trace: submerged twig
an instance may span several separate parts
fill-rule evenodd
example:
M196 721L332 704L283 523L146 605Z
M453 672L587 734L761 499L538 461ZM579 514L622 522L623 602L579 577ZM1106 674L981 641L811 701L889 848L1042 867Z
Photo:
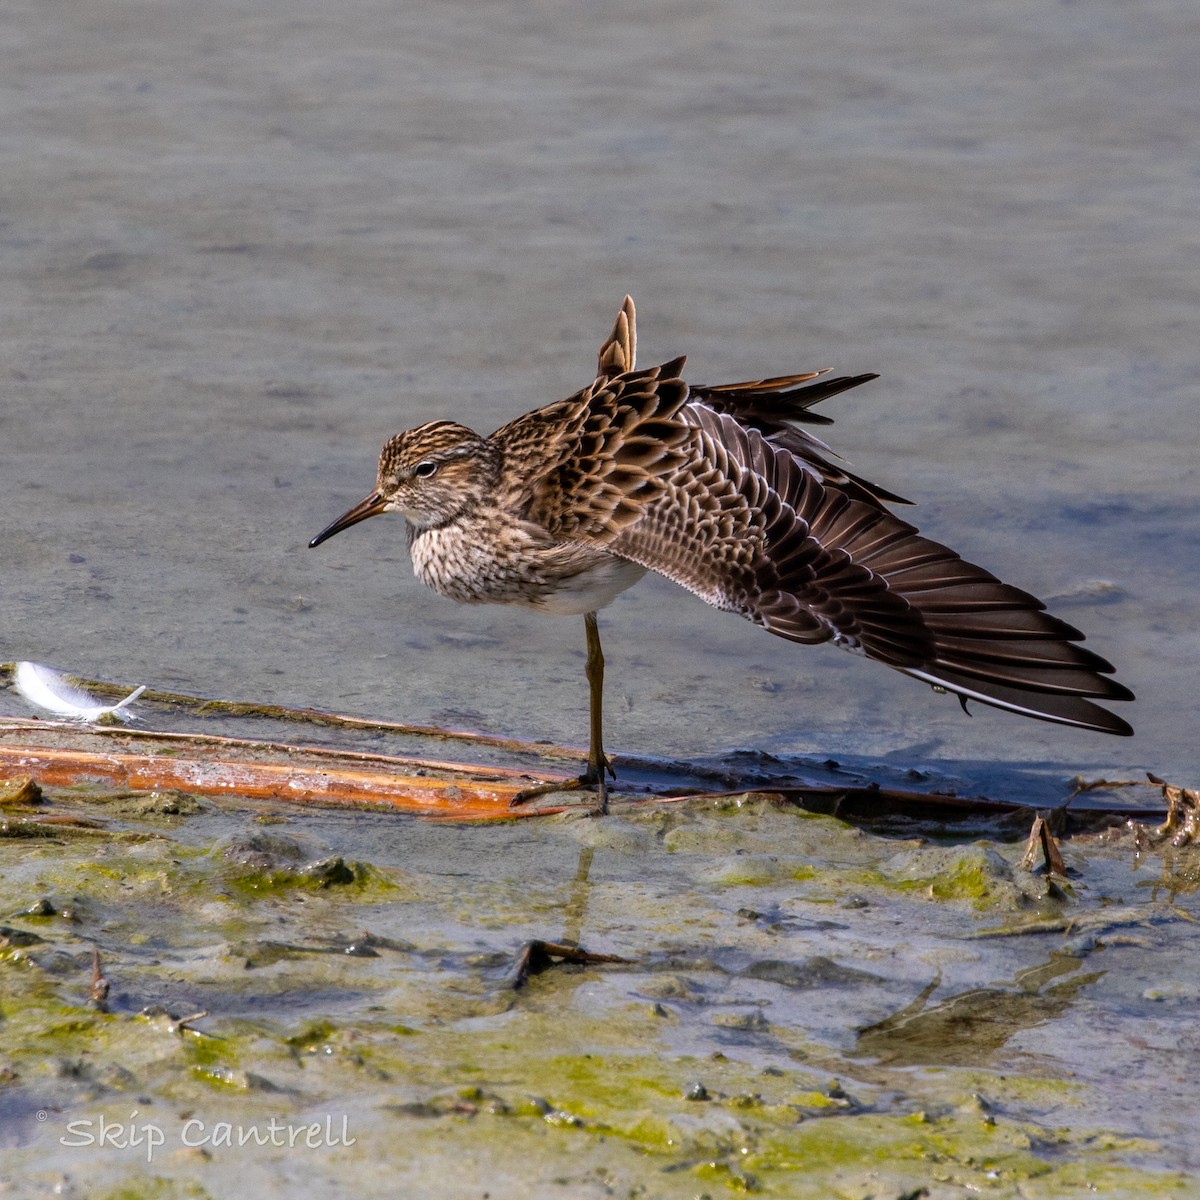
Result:
M110 982L102 973L100 954L98 948L93 947L92 970L92 977L88 1000L88 1006L100 1012L109 1012L107 1001L110 989Z
M507 984L514 990L521 988L530 977L556 965L568 962L578 964L617 963L627 963L631 960L619 956L593 953L575 946L535 939L528 942L518 951Z
M194 1022L210 1015L208 1010L203 1010L175 1019L172 1026L172 1031L179 1033L187 1032L198 1033L199 1031L188 1029L189 1025Z
M175 1016L161 1005L153 1004L142 1009L137 1015L142 1018L157 1024L171 1034L178 1035L188 1033L198 1037L219 1040L216 1036L190 1027L192 1023L210 1015L206 1009L180 1017Z
M1017 921L1010 924L977 930L963 935L963 940L984 939L1061 932L1073 934L1093 934L1098 937L1109 929L1133 925L1150 925L1178 920L1195 922L1195 918L1180 906L1172 904L1145 904L1118 909L1110 907L1094 911Z

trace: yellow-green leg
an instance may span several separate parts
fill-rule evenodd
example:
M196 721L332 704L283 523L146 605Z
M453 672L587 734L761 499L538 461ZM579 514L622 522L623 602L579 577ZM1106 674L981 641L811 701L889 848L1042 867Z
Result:
M601 814L608 812L608 796L607 777L611 774L615 779L615 773L603 750L602 720L603 698L604 659L599 636L597 614L593 611L585 614L587 653L585 673L589 685L590 727L588 767L583 778L584 783L596 786Z
M538 784L522 790L508 802L510 807L520 806L535 798L555 792L588 787L596 787L599 813L608 813L608 776L615 778L615 773L603 750L602 722L604 661L599 635L597 615L594 611L585 614L587 654L585 674L589 687L589 750L586 770L578 779L570 782Z

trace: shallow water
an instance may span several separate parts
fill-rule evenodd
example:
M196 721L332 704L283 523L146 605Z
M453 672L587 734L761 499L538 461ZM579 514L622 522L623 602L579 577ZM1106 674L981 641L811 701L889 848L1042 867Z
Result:
M309 553L306 541L371 487L377 450L391 432L437 415L489 429L585 383L624 293L638 300L643 364L687 352L692 378L718 382L814 367L883 372L883 379L830 403L831 440L858 472L918 501L921 529L1052 603L1137 692L1131 742L1060 729L975 706L973 719L917 683L832 649L789 646L648 578L601 617L609 662L608 739L611 750L701 761L739 748L947 775L1012 799L1031 771L1056 796L1076 772L1197 782L1195 565L1200 559L1196 402L1195 52L1200 15L1186 0L1003 5L746 3L535 5L220 2L192 7L105 0L66 10L22 0L3 12L0 345L0 660L33 659L99 679L579 743L585 733L581 622L450 605L412 580L399 519L370 522ZM1054 1015L1052 998L1027 1037L1053 1056L1104 1032ZM444 833L415 876L475 880L457 831ZM637 936L671 872L653 855L632 860L648 881L627 922ZM1109 950L1103 988L1136 989L1139 949ZM960 984L1021 991L1017 972L1046 962L1035 953ZM921 972L868 1014L879 1021L928 981ZM1140 992L1112 999L1115 1022L1138 1019ZM375 817L346 823L384 840L394 826ZM440 884L421 921L447 921ZM508 845L491 830L469 835L496 855ZM784 1014L787 1029L808 1029L804 1004ZM1125 1129L1095 1098L1097 1127ZM705 852L718 872L728 849L716 838ZM498 939L506 951L528 925L518 921ZM28 711L3 691L0 712ZM605 923L598 950L620 942Z
M1003 12L948 5L688 5L488 6L484 37L472 4L412 11L356 2L351 16L311 3L160 10L104 1L61 21L36 4L10 6L6 20L3 341L1 659L32 658L82 673L210 695L275 700L577 742L585 736L580 622L450 605L412 580L399 519L375 521L308 553L306 539L370 488L378 449L390 432L437 414L491 427L583 384L624 291L638 299L644 363L688 352L694 378L719 381L813 366L882 371L884 379L831 403L833 442L861 472L921 501L922 528L1056 604L1138 693L1131 744L977 709L967 721L953 699L835 650L787 646L659 581L645 581L606 612L611 747L683 758L745 746L790 753L896 755L903 761L1026 762L1195 775L1193 682L1200 662L1192 584L1200 543L1195 466L1193 155L1184 151L1197 104L1188 38L1200 19L1186 3L1005 6Z

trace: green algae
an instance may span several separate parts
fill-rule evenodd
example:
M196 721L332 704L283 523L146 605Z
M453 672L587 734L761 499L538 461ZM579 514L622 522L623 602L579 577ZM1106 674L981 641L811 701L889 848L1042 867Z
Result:
M153 1176L119 1186L95 1195L95 1200L211 1200L212 1194L200 1185L189 1181L158 1176Z
M765 797L742 797L730 806L715 809L712 824L677 822L662 835L662 842L673 854L712 855L715 865L704 874L713 886L725 888L768 888L790 881L808 885L800 892L813 903L834 903L861 889L879 889L941 901L970 903L975 909L1016 909L1048 903L1048 884L1014 870L1009 857L993 844L938 846L920 839L889 843L895 852L881 856L879 844L837 818L793 810ZM724 843L724 824L735 814L739 819L739 852L731 858ZM809 852L806 858L780 849L801 842ZM830 853L832 862L820 861Z
M319 1021L284 1039L287 1045L298 1051L310 1051L320 1046L328 1044L330 1038L336 1031L337 1026L327 1021ZM394 1026L391 1032L395 1032Z
M859 1178L886 1177L894 1187L917 1187L932 1180L996 1194L1002 1185L1037 1185L1025 1195L1051 1197L1060 1186L1118 1186L1131 1195L1168 1196L1180 1177L1156 1177L1105 1160L1106 1150L1085 1132L1054 1131L1054 1156L1039 1150L1044 1131L1003 1120L987 1123L954 1113L932 1119L924 1114L835 1112L813 1120L817 1099L831 1109L830 1098L788 1092L788 1073L771 1079L779 1086L777 1096L720 1095L720 1087L764 1087L762 1078L737 1066L706 1069L718 1091L703 1106L718 1116L697 1122L679 1085L679 1071L664 1072L662 1062L611 1055L552 1059L530 1077L527 1058L521 1088L534 1090L524 1097L495 1083L461 1090L459 1104L431 1103L401 1112L457 1122L474 1121L474 1137L503 1163L506 1148L537 1144L536 1129L548 1125L592 1146L619 1143L658 1162L656 1175L675 1179L682 1187L661 1194L695 1195L685 1188L718 1185L730 1194L746 1191L775 1196L827 1196L832 1182L848 1175ZM1097 1160L1086 1164L1054 1161L1076 1149ZM512 1075L512 1063L493 1064L489 1076ZM587 1148L558 1146L559 1154L586 1155Z
M769 805L517 828L480 834L403 825L405 838L375 844L368 861L345 821L262 828L263 809L207 808L188 816L108 801L116 832L156 836L42 847L5 859L0 905L13 929L38 937L0 952L1 1084L16 1112L41 1105L61 1114L127 1120L133 1107L162 1126L167 1146L148 1172L118 1148L84 1159L33 1133L30 1154L98 1172L95 1194L229 1194L243 1164L284 1164L288 1151L273 1147L184 1149L180 1114L247 1127L344 1114L357 1141L303 1159L304 1172L332 1188L351 1169L364 1195L388 1195L422 1163L464 1173L461 1195L490 1179L493 1197L621 1195L818 1197L916 1194L1044 1197L1093 1188L1136 1197L1183 1196L1186 1181L1151 1140L1085 1116L1096 1089L1030 1057L1023 1072L1004 1068L1011 1038L1065 1021L1105 975L1022 939L1014 967L954 985L936 970L893 978L895 929L922 928L922 954L949 970L990 952L977 940L977 905L1005 887L1024 897L1004 846L900 843ZM514 993L506 981L523 930L553 933L563 920L583 938L632 960L626 966L556 966ZM477 863L409 859L422 837L460 852L464 836L480 849ZM107 1013L88 1005L94 945L112 986ZM1092 911L1076 898L1058 903L1075 920ZM753 888L755 910L739 909L740 887ZM35 1159L18 1150L15 1170L34 1170ZM505 836L512 867L490 848Z
M345 889L347 893L363 902L371 902L388 898L397 898L401 888L381 872L364 862L347 863L339 856L299 865L267 869L252 867L241 870L231 870L224 873L224 883L232 890L257 897L280 896L297 889L316 892L334 888Z
M993 876L977 861L958 861L943 875L931 877L928 884L931 896L936 899L965 899L981 903L988 901L993 896Z
M1017 1122L952 1111L933 1117L923 1112L864 1111L825 1092L802 1088L812 1078L806 1071L774 1069L769 1075L733 1060L646 1057L609 1049L603 1052L538 1058L537 1047L547 1044L551 1016L530 1014L520 1038L509 1028L500 1039L446 1031L428 1035L416 1054L380 1044L371 1060L391 1078L420 1081L408 1099L390 1105L397 1118L473 1123L471 1138L499 1156L548 1125L592 1145L617 1143L658 1160L658 1171L735 1191L749 1187L765 1195L818 1197L839 1172L900 1167L901 1182L942 1179L964 1188L996 1190L998 1183L1040 1183L1030 1195L1055 1195L1053 1188L1068 1178L1123 1187L1132 1195L1168 1195L1173 1178L1155 1179L1104 1158L1125 1147L1104 1144L1088 1131L1046 1130ZM1067 1171L1072 1148L1095 1158L1085 1169ZM599 1027L587 1031L601 1046L615 1041L616 1029ZM704 1077L704 1101L689 1100L689 1079ZM1052 1140L1053 1156L1038 1148Z

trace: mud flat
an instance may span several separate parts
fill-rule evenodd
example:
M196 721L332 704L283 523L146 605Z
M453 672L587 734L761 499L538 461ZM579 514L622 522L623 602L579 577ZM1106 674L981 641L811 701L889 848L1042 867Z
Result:
M1187 1197L1199 1185L1191 1118L1199 1099L1193 1014L1200 987L1196 850L1147 850L1127 828L1073 836L1062 843L1066 877L1020 867L1024 839L994 823L957 829L909 820L855 825L758 795L629 808L601 821L571 813L485 827L273 803L75 788L9 804L0 845L3 1179L21 1195L220 1196L251 1187L261 1195L342 1195L348 1177L360 1195L535 1197L930 1195ZM522 946L546 939L625 961L555 963L527 977L515 972Z

